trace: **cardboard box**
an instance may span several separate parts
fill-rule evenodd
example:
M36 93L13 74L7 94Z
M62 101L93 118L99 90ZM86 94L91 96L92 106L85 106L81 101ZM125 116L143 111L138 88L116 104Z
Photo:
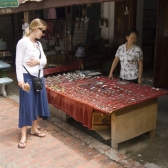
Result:
M111 127L111 115L109 114L110 115L98 112L93 112L92 117L92 130L95 130L108 129Z

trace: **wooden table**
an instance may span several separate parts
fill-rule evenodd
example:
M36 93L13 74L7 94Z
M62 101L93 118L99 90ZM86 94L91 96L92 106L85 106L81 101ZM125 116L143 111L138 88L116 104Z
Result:
M155 138L156 127L157 115L157 98L156 98L140 103L118 110L111 114L111 147L115 149L118 149L118 144L124 141L131 139L140 135L144 133L149 132L149 137L151 138Z
M152 96L147 99L122 107L108 113L111 117L111 147L115 149L118 149L118 144L127 140L131 139L140 135L144 133L149 132L149 137L154 139L156 130L157 110L157 98L162 95L167 94L167 92L165 91L159 91L148 87L149 88L151 93L155 93ZM70 97L63 92L52 91L50 88L47 88L47 92L50 105L51 104L57 108L62 110L63 111L68 115L81 122L86 126L85 120L83 119L78 118L79 115L83 116L84 118L86 115L88 120L92 118L87 116L92 115L95 111L97 112L104 113L103 111L96 109L96 107L92 105L92 102L88 103L85 103L75 98ZM138 85L130 84L131 86L134 85L134 88L138 87L142 87L142 92L145 88L142 86ZM147 94L148 90L147 89L146 94ZM88 124L88 128L90 129ZM145 92L142 93L145 94ZM88 112L86 110L87 108Z

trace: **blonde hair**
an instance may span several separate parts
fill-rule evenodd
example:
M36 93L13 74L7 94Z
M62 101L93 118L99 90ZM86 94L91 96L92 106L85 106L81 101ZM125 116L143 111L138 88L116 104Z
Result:
M46 29L47 27L47 25L43 20L39 19L34 19L30 24L30 26L25 29L25 33L23 37L28 36L32 33L30 32L32 32L37 28Z

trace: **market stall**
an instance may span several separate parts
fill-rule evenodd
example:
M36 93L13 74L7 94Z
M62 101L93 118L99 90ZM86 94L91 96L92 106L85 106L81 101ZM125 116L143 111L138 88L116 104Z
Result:
M43 69L44 76L45 75L49 75L57 73L61 73L64 72L77 70L82 69L82 63L78 61L79 62L73 62L56 65L54 64L50 64Z
M49 103L58 108L62 110L68 115L72 117L76 120L81 122L85 126L91 129L99 129L103 126L106 128L111 127L111 145L114 149L118 149L118 143L122 142L135 137L149 131L150 138L155 137L156 124L157 116L157 97L168 93L166 91L153 88L146 86L139 85L131 83L126 84L122 84L117 80L111 80L105 77L91 77L81 76L81 74L70 74L51 77L46 78L46 85ZM103 122L103 125L99 121Z

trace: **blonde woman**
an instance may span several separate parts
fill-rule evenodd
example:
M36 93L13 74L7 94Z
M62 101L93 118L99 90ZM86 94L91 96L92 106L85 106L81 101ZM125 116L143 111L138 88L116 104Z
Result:
M47 62L41 43L37 40L41 38L41 37L45 35L46 28L47 26L45 22L40 19L34 19L30 24L30 26L26 29L25 34L22 39L19 40L17 44L16 51L16 72L19 88L20 86L19 97L20 95L19 119L19 123L18 125L20 129L21 127L21 138L18 144L18 148L25 148L26 144L26 138L27 126L31 126L30 134L33 135L40 137L45 137L45 133L42 132L37 129L38 119L39 118L48 119L50 115L49 112L48 103L45 86L44 84L43 69ZM42 77L43 86L42 90L38 92L34 91L32 83L32 76L34 77L38 77L39 70L40 70L40 74L39 75L41 79Z

